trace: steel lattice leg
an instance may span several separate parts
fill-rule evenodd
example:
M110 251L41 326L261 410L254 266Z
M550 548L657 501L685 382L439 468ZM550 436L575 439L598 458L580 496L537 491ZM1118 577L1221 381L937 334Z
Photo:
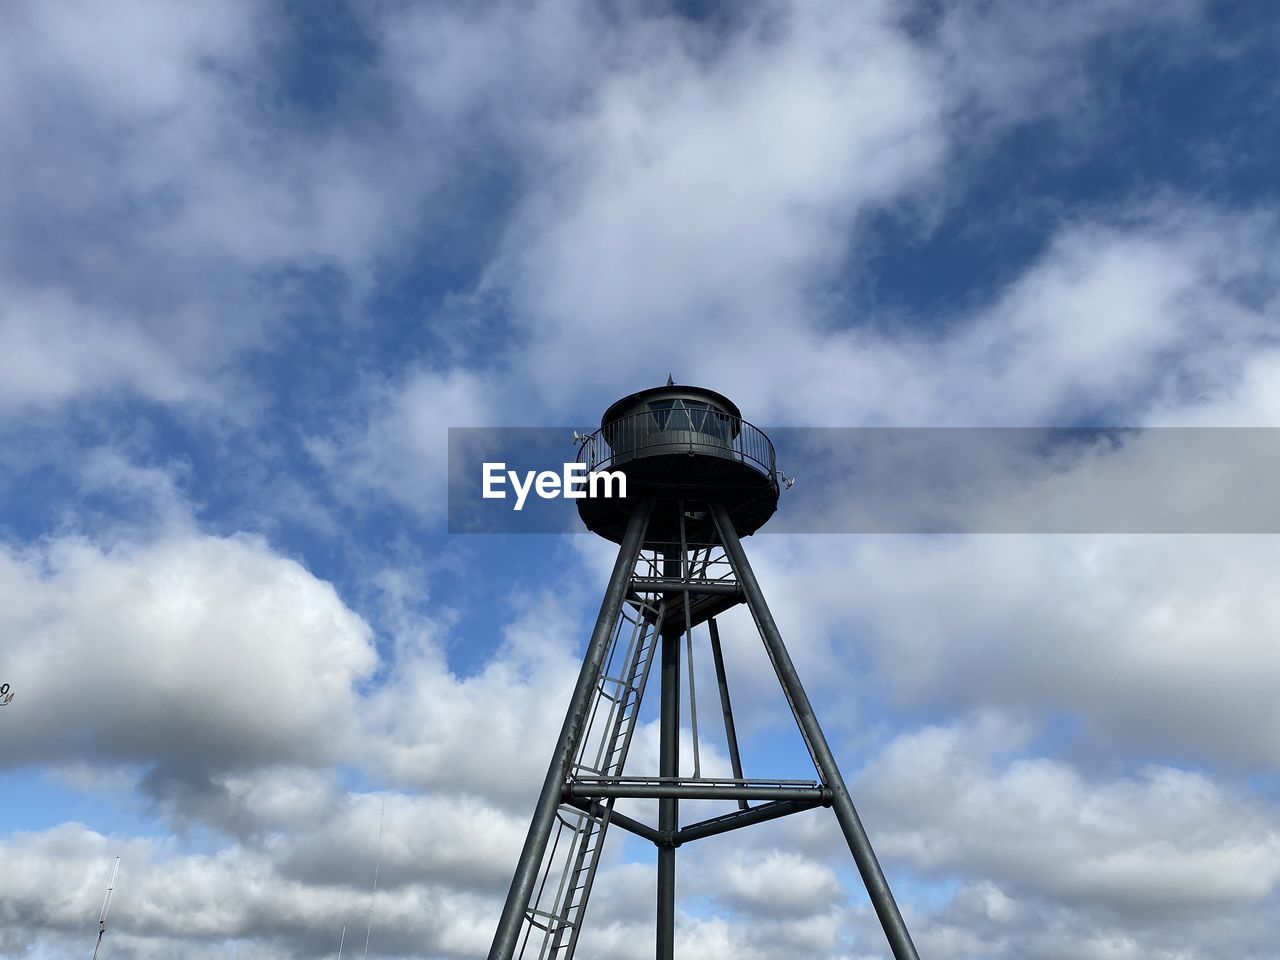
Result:
M802 732L826 785L833 793L832 806L896 960L918 960L918 955L827 742L742 547L731 518L723 504L716 502L713 508L722 543L732 563L741 588Z

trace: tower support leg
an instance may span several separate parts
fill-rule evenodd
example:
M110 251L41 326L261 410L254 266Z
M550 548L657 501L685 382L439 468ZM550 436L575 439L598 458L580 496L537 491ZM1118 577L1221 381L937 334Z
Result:
M918 955L830 749L746 556L727 509L718 501L713 506L717 527L739 583L773 664L826 786L832 791L834 811L896 960L918 960Z
M603 664L644 537L651 509L651 502L638 499L633 507L566 716L535 810L489 954L489 960L512 960L522 925L560 803L562 791L584 726L593 691Z
M740 780L744 778L732 710L717 621L713 616L708 621L711 648L720 695L720 699L726 735L727 748L734 778ZM739 799L739 808L744 811L750 806L745 799Z
M669 628L661 637L661 688L659 742L659 776L666 778L679 777L680 716L681 630ZM674 960L674 950L676 846L669 842L657 847L656 960ZM671 797L659 799L658 816L658 831L669 837L678 830L678 798ZM686 552L682 547L679 554L669 553L664 561L664 576L673 579L682 578Z
M659 773L661 777L679 777L679 745L680 633L668 632L662 636L661 663L660 739ZM668 841L658 846L657 863L656 960L674 960L674 947L676 847ZM658 831L666 836L672 836L678 830L678 799L671 797L658 800Z

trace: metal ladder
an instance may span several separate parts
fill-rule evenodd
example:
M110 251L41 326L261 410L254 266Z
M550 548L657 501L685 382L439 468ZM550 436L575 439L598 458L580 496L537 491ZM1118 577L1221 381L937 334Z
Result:
M665 613L665 600L653 604L637 596L624 603L607 657L601 671L570 774L570 780L586 775L593 779L620 777L626 760ZM574 953L615 800L611 799L592 803L588 809L562 804L557 814L556 831L543 865L540 883L526 912L526 931L518 954L523 959L537 942L537 960L570 960ZM548 881L558 865L561 876L553 891ZM543 931L536 939L534 929Z

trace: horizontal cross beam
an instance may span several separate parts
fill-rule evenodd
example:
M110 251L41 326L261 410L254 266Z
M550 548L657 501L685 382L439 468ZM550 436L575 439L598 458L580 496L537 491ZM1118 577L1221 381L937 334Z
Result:
M609 822L660 847L678 847L685 843L786 816L825 805L820 799L805 800L778 800L689 825L673 833L664 832L616 811L611 811ZM600 816L604 811L599 801L568 797L565 803L591 816Z
M831 803L831 791L824 787L799 787L721 784L636 783L568 783L563 787L562 796L566 802L575 799L627 798L634 799L678 799L779 800L810 801L819 805Z
M633 577L629 584L632 591L639 593L673 593L688 592L694 594L740 596L741 590L737 582L731 581L707 580L685 580L673 578L647 577Z
M688 842L775 819L820 806L830 806L830 800L778 800L689 825L677 831L672 839L676 846Z

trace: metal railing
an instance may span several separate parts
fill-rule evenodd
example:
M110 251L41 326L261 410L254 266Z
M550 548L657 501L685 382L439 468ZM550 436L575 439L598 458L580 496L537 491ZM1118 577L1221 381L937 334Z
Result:
M734 582L734 571L720 544L673 541L647 541L638 558L632 580L632 585L669 580L671 562L674 557L678 565L676 580L693 583L725 583Z
M749 465L777 484L775 448L764 432L741 418L710 409L644 411L606 423L597 431L582 438L577 459L590 471L616 467L639 457L685 452L729 459Z

